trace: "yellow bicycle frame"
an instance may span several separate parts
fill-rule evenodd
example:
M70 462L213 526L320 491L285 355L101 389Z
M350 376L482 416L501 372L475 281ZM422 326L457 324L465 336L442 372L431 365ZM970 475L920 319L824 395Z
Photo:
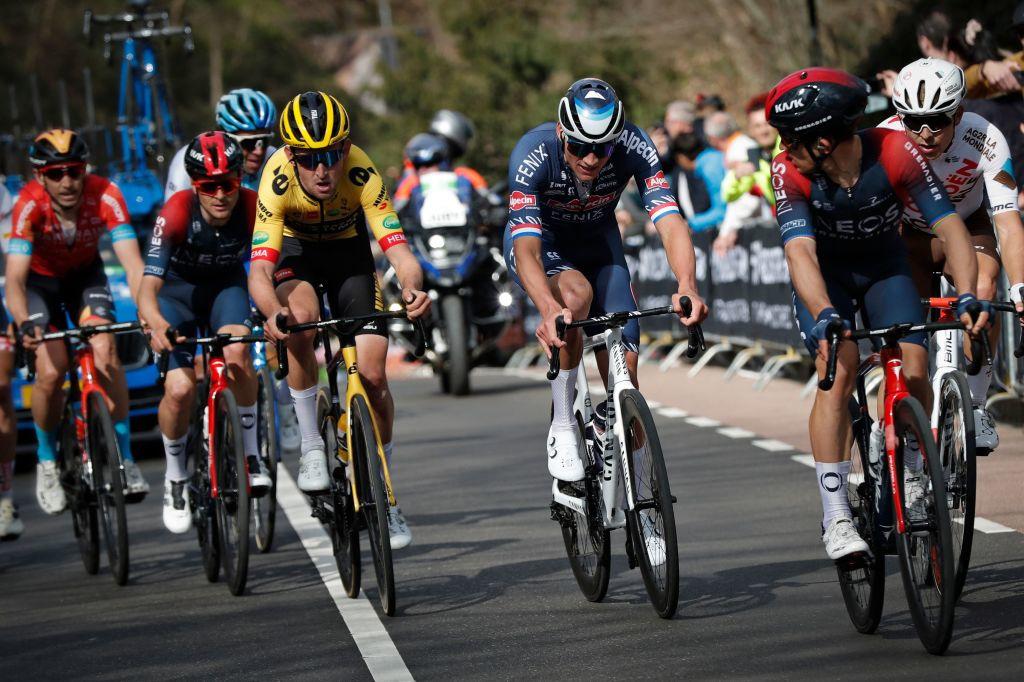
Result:
M346 437L346 443L348 451L348 459L351 466L351 455L353 451L352 437L353 431L351 421L353 399L357 396L362 396L367 406L372 423L377 452L384 475L385 487L390 507L396 503L386 459L380 438L377 418L363 386L358 371L356 348L353 344L341 347L342 365L346 369L347 383L345 401L347 413L340 418L347 420ZM360 510L360 498L355 475L351 479L355 512Z

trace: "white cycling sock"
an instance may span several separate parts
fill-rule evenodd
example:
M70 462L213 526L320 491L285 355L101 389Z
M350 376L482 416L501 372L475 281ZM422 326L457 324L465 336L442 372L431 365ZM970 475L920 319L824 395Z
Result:
M988 363L983 363L981 368L977 375L972 376L968 374L966 377L971 394L972 402L975 408L981 407L985 403L992 380L993 374L992 365Z
M257 421L257 408L255 404L248 406L238 406L238 411L242 429L243 450L246 456L255 456L259 454L258 432L256 427Z
M316 398L319 387L315 384L307 389L298 389L290 388L291 397L294 404L297 420L301 436L300 452L304 454L315 449L323 450L325 447L318 428L316 410Z
M815 467L823 510L822 528L827 529L830 522L837 518L851 518L851 513L847 493L847 482L852 463L850 461L834 463L815 462Z
M161 434L164 446L166 461L165 479L172 482L179 482L188 479L186 456L186 449L187 434L177 439L170 439L165 435Z
M552 426L558 430L571 430L575 421L573 413L574 394L578 367L567 370L562 369L551 383L553 406L553 413Z

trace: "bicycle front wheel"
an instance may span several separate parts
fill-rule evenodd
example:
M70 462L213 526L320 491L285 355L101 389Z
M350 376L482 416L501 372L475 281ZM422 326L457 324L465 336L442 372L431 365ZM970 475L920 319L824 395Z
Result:
M395 589L388 520L389 501L384 483L382 467L378 453L375 433L368 406L361 395L356 395L351 403L352 452L350 456L356 467L360 508L366 522L382 609L386 615L393 616L395 611Z
M658 436L650 410L639 391L629 388L620 394L620 417L622 421L626 450L624 457L628 474L628 482L633 498L633 506L627 516L633 552L638 563L651 603L661 618L672 618L678 605L679 583L678 552L672 497L668 477Z
M109 564L116 584L123 585L127 583L129 570L128 534L124 498L125 483L122 463L111 416L103 396L97 391L88 396L88 417L87 426L89 442L89 456L92 463L93 485L97 499L100 525L103 531Z
M330 532L334 557L345 592L351 598L357 597L360 590L361 573L358 525L353 506L351 486L346 475L346 469L337 458L339 446L335 419L328 394L322 388L317 394L317 418L321 435L325 444L332 477L332 516L328 526Z
M946 483L946 494L951 523L952 545L956 573L955 588L955 597L958 601L967 577L972 547L975 513L976 479L976 461L974 421L970 390L962 373L956 371L945 374L942 378L938 395L938 451Z
M242 429L235 399L229 389L219 391L216 398L215 445L216 477L218 492L215 503L221 564L231 593L237 596L243 594L246 583L249 555L249 522L251 515L251 506L248 491L248 477L242 440Z
M900 401L894 415L894 422L898 445L896 452L896 467L903 517L906 523L905 533L897 533L896 541L905 592L916 630L926 650L934 654L943 654L951 640L956 597L954 554L943 470L924 409L916 399L909 397ZM915 438L921 449L921 463L915 463L907 445L908 438Z
M98 571L100 534L96 504L86 481L85 468L75 430L75 416L69 404L65 408L60 430L60 450L62 474L62 484L65 490L72 519L74 532L82 561L87 573L94 576Z
M275 423L275 400L273 379L269 366L265 365L260 370L258 376L257 411L257 422L259 446L259 453L263 466L270 476L272 483L270 488L265 495L253 499L253 511L254 535L257 548L262 553L269 552L273 542L276 520L277 503L276 499L278 444Z

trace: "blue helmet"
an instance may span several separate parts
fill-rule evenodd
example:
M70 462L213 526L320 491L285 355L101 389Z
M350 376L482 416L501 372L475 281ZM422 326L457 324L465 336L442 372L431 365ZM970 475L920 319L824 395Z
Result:
M595 78L584 78L573 83L559 103L558 112L558 120L567 136L582 143L602 143L614 140L621 132L625 124L623 105L610 85L603 81Z
M230 91L221 97L216 108L216 123L221 130L230 133L272 129L275 127L277 116L276 108L268 96L262 92L247 88L242 88Z
M415 168L439 165L449 160L449 147L444 137L430 133L419 133L409 140L406 146L405 151L406 156Z

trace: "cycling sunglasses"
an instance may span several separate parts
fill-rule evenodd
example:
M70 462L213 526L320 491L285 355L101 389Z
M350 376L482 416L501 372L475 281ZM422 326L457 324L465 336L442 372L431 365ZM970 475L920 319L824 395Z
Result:
M578 142L563 134L563 139L570 154L577 157L582 158L594 154L599 158L605 158L611 155L615 146L615 140L603 143L586 143Z
M238 136L232 135L233 139L238 143L245 152L249 153L267 148L273 136L270 133L265 135Z
M226 195L230 195L238 191L240 187L240 178L233 176L219 179L206 179L194 180L192 184L198 193L209 196L216 196L220 190Z
M81 178L85 173L85 164L72 164L74 165L59 166L44 168L40 172L49 180L55 182L59 182L65 175L74 180Z
M292 153L292 160L299 165L308 170L313 170L322 164L329 169L339 163L344 157L344 151L340 148L336 149L322 150L305 153Z
M906 130L916 133L920 133L924 127L928 127L932 133L938 133L953 123L954 118L954 114L950 113L937 113L935 114L922 115L902 114L900 116Z

